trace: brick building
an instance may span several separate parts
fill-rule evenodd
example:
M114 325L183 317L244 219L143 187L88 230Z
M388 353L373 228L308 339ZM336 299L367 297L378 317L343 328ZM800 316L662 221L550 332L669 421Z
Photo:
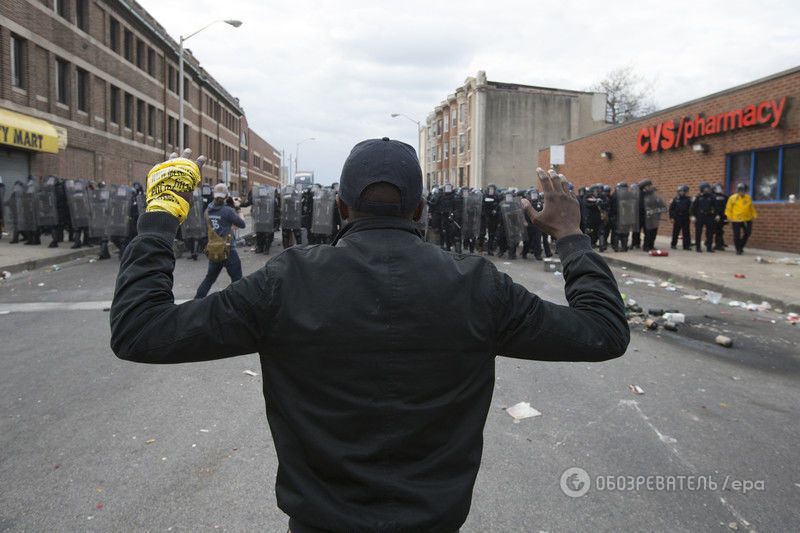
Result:
M161 25L133 0L0 0L0 174L7 184L30 174L38 176L48 175L126 183L143 181L149 168L178 148L178 57L178 46ZM250 186L249 176L277 185L280 163L275 164L276 151L248 128L240 103L200 66L198 60L186 49L184 75L185 145L197 154L204 153L209 160L203 171L205 183L213 183L227 176L233 193L244 194ZM258 145L258 169L253 169L253 161L246 147L247 139ZM270 164L262 163L265 153Z
M521 187L529 185L530 178L526 171L539 149L605 127L605 94L539 87L491 81L487 80L485 72L480 71L476 77L470 77L430 113L421 132L420 145L423 153L419 154L427 187L448 182L458 186L483 187L491 182L503 187Z
M603 131L565 142L564 165L559 169L577 186L601 182L612 185L619 181L633 182L648 178L653 181L666 202L673 197L678 186L685 184L690 186L692 195L696 194L701 181L723 184L727 193L735 192L738 182L747 184L758 214L750 242L751 246L800 253L800 203L791 200L800 196L800 108L800 66L768 77L675 106ZM546 167L550 164L549 148L539 152L539 166ZM660 232L665 235L672 229L669 223L661 223ZM726 242L732 242L728 224Z

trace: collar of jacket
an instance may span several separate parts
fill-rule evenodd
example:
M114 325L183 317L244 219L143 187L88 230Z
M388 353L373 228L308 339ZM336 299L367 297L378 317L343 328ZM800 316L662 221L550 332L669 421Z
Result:
M422 239L422 233L415 228L413 221L404 218L375 216L373 217L360 218L352 221L345 225L336 236L331 245L336 246L339 241L347 236L347 235L362 231L388 229L406 231L415 235Z

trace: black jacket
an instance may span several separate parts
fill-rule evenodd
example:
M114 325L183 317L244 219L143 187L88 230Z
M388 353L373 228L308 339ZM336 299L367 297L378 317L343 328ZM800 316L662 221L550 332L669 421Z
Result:
M690 210L692 199L687 196L676 195L672 200L669 206L669 218L680 221L689 219L690 215Z
M378 217L358 220L345 226L332 245L297 246L287 249L254 273L205 298L175 305L172 292L174 260L172 244L178 221L167 213L147 213L139 219L139 236L125 249L110 315L112 349L121 359L149 363L177 363L208 360L260 352L267 415L279 460L276 488L278 506L290 516L292 533L301 533L311 527L334 531L456 531L466 520L482 451L482 432L493 392L495 355L554 361L602 361L623 355L629 342L629 331L617 285L604 260L591 250L588 237L579 235L558 240L569 307L540 300L483 258L450 253L423 241L408 220Z

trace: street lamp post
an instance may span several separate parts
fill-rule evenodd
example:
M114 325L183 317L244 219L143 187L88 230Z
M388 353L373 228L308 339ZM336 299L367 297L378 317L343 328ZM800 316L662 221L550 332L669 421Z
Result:
M417 139L418 145L417 152L421 164L424 156L422 152L422 148L421 131L421 122L414 119L405 114L401 113L391 113L390 117L395 118L402 117L417 125ZM427 187L427 181L426 184Z
M296 149L294 161L295 169L295 174L298 172L299 168L299 147L304 143L310 141L314 141L317 139L313 137L309 138L305 139L297 143L296 144Z
M178 135L180 152L184 149L185 138L184 137L184 42L194 36L216 23L223 22L237 28L243 23L238 20L229 19L231 20L216 20L185 37L180 35L179 42L179 78L178 82L179 98L179 116Z

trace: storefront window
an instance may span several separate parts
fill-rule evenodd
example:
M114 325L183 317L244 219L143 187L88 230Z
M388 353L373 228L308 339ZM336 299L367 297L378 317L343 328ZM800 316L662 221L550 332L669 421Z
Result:
M748 152L731 156L730 163L730 179L728 191L731 194L735 193L739 184L745 184L749 187L750 181L751 159L751 154Z
M745 152L728 155L728 190L731 194L735 192L739 184L746 184L754 201L767 202L788 200L790 195L800 196L800 146L792 146L778 147L773 149Z
M781 200L787 200L792 193L797 198L800 194L800 146L796 146L789 148L785 148L783 155L783 174L781 190Z
M778 199L779 158L779 150L771 150L756 153L753 193L753 199L757 201L772 201Z

